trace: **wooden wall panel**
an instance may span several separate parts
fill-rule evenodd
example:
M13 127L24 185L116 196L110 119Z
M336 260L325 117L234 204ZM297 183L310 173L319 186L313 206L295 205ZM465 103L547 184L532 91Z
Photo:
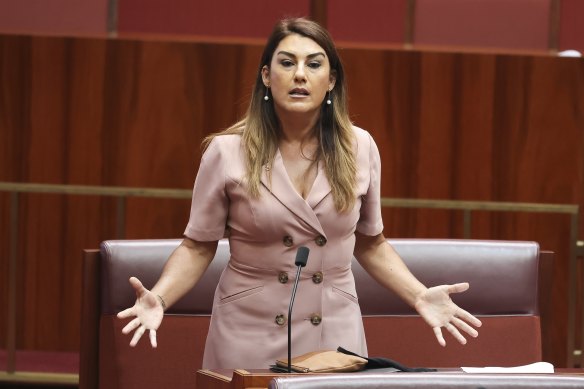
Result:
M492 154L492 117L494 66L494 57L424 53L380 52L377 58L356 50L344 53L348 67L351 95L358 97L351 100L351 111L356 122L371 131L382 146L382 161L384 174L383 189L385 195L389 197L476 200L489 200L491 181L490 163ZM410 236L414 230L423 236L429 236L425 229L416 230L417 220L432 220L440 211L411 211L393 210L385 213L385 227L404 236ZM432 227L430 232L435 236L461 236L460 214L453 214L453 222ZM359 76L366 67L368 77ZM379 115L372 115L367 112L383 112Z
M477 0L473 1L459 0L436 1L432 0L417 0L414 27L414 44L419 45L442 45L454 47L499 48L547 51L548 47L550 12L550 0Z
M24 155L27 137L24 132L29 126L29 119L27 113L30 89L30 38L22 37L13 37L9 39L0 39L0 129L1 133L0 152L0 179L7 181L20 181L23 177L23 169L24 163L20 163L20 156Z
M118 31L121 36L128 34L146 34L197 35L219 37L265 38L271 31L275 22L284 17L299 16L308 16L310 12L310 0L304 0L291 2L284 0L255 0L242 2L227 0L199 1L185 0L176 0L172 2L161 0L124 0L119 2L119 10Z
M0 236L6 237L1 241L0 248L0 330L0 348L5 349L7 345L7 338L8 324L7 320L9 313L8 299L9 287L9 250L8 237L10 232L8 227L10 198L9 194L1 193L0 191Z
M327 27L336 41L403 44L405 39L406 19L406 0L362 0L358 2L346 0L327 1Z
M55 0L49 1L27 0L1 0L0 33L81 36L103 36L110 35L139 37L156 36L178 37L182 39L199 38L215 40L264 40L276 20L288 16L308 16L327 25L337 40L365 45L410 43L406 31L414 20L408 20L406 7L410 0L365 0L358 2L346 0L305 0L292 2L283 0L256 0L241 2L226 0L202 1L176 0L171 3L161 0ZM579 19L584 10L581 0L496 0L476 1L459 0L437 1L418 0L415 20L417 43L443 46L448 51L454 46L462 46L472 50L496 47L505 50L548 49L550 9L556 1L560 13L559 44L561 50L572 49L584 50L584 31ZM555 49L558 31L554 31L552 44Z
M99 184L101 161L90 158L91 151L98 151L101 128L101 87L104 79L98 75L103 66L104 41L36 38L30 47L30 79L30 100L26 102L29 125L26 129L25 165L22 180L31 182ZM58 195L22 195L24 208L21 222L25 230L23 237L35 237L20 247L20 255L23 260L19 263L25 282L22 286L20 312L21 322L31 323L21 327L20 347L49 350L69 350L78 347L78 339L69 334L78 333L80 299L79 295L81 263L75 254L98 236L94 232L100 227L94 222L100 218L98 212L93 212L93 218L87 218L100 202L79 207L86 199L71 199ZM88 231L84 242L78 242L79 234ZM47 251L53 254L52 261L43 260ZM76 227L70 228L68 219L77 219Z
M12 108L3 132L23 154L7 153L7 164L3 168L3 180L12 181L78 184L192 188L200 156L200 142L203 136L226 127L240 116L254 75L260 48L221 45L222 50L203 44L196 50L189 44L118 42L108 45L107 41L68 39L36 38L23 40L8 55L23 51L14 67L8 66L2 74L11 79L6 95L19 90L18 85L28 85L17 103L13 95L5 107ZM25 213L21 215L22 237L36 237L21 245L19 269L21 273L19 323L28 323L19 328L19 347L35 349L69 350L78 348L80 268L79 254L83 248L96 247L101 240L115 238L115 199L49 195L24 195L22 200ZM181 235L186 224L190 202L186 200L160 200L130 199L127 204L125 237L176 237ZM13 80L14 69L26 69ZM43 260L47 251L53 254L51 260ZM7 46L21 38L9 37Z
M119 43L119 47L112 47L108 55L107 76L112 82L107 84L105 91L106 105L104 115L104 138L109 140L105 151L113 163L106 168L104 179L111 185L137 185L190 188L200 160L200 141L205 135L225 128L235 121L244 111L243 102L247 99L256 71L260 50L254 46L219 45L203 44L195 45L180 43L171 44L162 42L139 43L127 41Z
M0 36L0 89L0 151L0 180L9 181L150 187L192 188L201 153L200 140L208 133L227 127L244 112L262 48L255 45L217 44ZM380 147L383 166L382 195L389 197L569 203L584 204L584 106L584 63L582 59L355 49L341 49L349 83L351 116L356 124L370 131ZM23 195L21 207L21 276L19 346L32 349L77 350L79 335L80 250L97 247L101 240L115 238L115 199L56 195ZM565 359L569 219L565 216L477 213L473 220L473 237L488 239L527 239L539 241L544 249L556 251L554 302L556 318L550 333L554 340L554 350L547 350L549 359L560 366ZM181 236L188 217L189 200L131 199L127 200L125 238L168 238ZM387 209L383 211L387 237L462 237L461 212ZM0 234L0 247L7 247L7 234ZM0 195L0 205L7 205L6 195ZM6 268L5 255L1 258L0 269ZM1 224L0 233L9 227Z
M0 181L17 181L19 177L17 158L22 155L24 138L16 129L25 127L25 122L23 112L25 108L23 104L27 84L22 82L22 75L27 73L27 69L21 65L21 59L27 57L27 51L24 42L29 40L23 38L6 41L0 38ZM0 347L6 347L6 343L8 308L9 239L10 235L9 223L10 213L10 194L0 193L0 307Z
M356 123L372 132L381 149L383 169L382 194L389 197L563 203L582 203L582 178L584 174L584 118L582 114L584 85L582 60L541 57L424 53L393 53L378 51L347 50L344 55L351 92L351 110ZM549 354L557 361L563 361L565 353L569 240L569 220L568 216L511 214L480 212L472 222L473 236L486 239L526 239L539 241L543 249L553 248L557 253L557 266L554 275L555 287L553 294L557 314L564 319L554 321L551 335L554 339L554 349ZM462 237L462 213L431 210L413 211L383 210L386 235L397 237ZM400 58L410 66L400 67ZM383 112L377 116L369 112Z
M53 0L49 1L27 0L1 0L0 5L0 32L5 33L32 34L47 34L51 35L60 34L83 36L106 36L108 0Z
M581 19L584 14L584 3L580 0L561 0L559 45L561 50L573 49L584 53L584 25L581 20Z

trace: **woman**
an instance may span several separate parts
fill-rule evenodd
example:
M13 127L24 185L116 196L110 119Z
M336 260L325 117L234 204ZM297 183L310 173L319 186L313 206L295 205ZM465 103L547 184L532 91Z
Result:
M295 254L299 246L308 246L310 255L299 286L293 320L295 355L341 346L362 355L367 354L362 321L350 265L353 254L373 278L415 308L432 328L439 343L444 346L443 327L461 343L467 343L461 331L473 337L479 335L472 326L481 326L479 320L453 303L448 294L467 290L467 283L427 288L412 275L382 234L380 199L380 160L377 148L369 133L351 124L346 107L346 89L343 69L331 38L321 26L305 19L287 19L277 24L265 47L248 111L244 119L223 132L209 137L194 187L190 219L182 243L171 255L160 279L150 292L135 278L129 279L138 296L135 306L117 314L121 318L135 317L122 331L126 333L136 330L130 344L134 346L147 329L151 343L156 348L156 330L161 323L164 309L175 302L196 284L214 256L219 241L229 229L231 257L217 287L203 363L203 368L264 368L286 355L287 343L286 315L290 297Z

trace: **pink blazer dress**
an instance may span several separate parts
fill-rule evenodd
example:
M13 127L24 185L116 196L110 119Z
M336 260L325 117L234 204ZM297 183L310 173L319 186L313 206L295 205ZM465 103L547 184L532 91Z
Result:
M220 240L228 227L231 258L221 277L214 296L214 303L202 368L245 369L265 369L278 358L287 357L287 314L296 271L295 258L298 246L307 246L310 250L307 265L302 271L292 315L292 357L313 351L335 349L340 346L362 355L367 355L363 325L351 267L356 231L368 235L376 235L382 232L380 200L380 160L377 146L368 132L354 126L357 173L356 203L351 211L340 213L336 211L323 164L319 162L316 180L306 200L297 193L288 177L280 153L276 153L272 166L266 165L262 176L261 196L255 199L248 196L245 181L245 159L239 135L222 135L215 138L204 153L194 187L190 217L184 236L200 241Z

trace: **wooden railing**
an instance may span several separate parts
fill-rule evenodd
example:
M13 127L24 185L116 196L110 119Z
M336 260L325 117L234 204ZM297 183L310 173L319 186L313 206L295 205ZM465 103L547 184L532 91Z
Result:
M116 238L124 239L126 201L128 197L138 197L187 199L191 198L192 190L94 186L0 182L0 192L10 192L9 228L10 232L9 249L9 291L7 313L7 374L18 375L15 364L16 354L16 330L17 326L16 303L18 257L17 259L19 208L19 196L23 193L43 193L52 194L106 196L117 198L116 214ZM569 204L549 204L502 202L438 200L381 198L382 207L423 209L462 210L463 238L471 238L472 212L477 211L543 213L565 214L570 216L569 297L568 326L568 350L567 363L569 367L574 366L576 357L584 358L581 350L576 349L575 338L576 308L578 304L577 287L577 259L584 256L584 242L578 240L579 205ZM582 328L582 339L584 339L584 325ZM584 309L581 322L584 323ZM584 279L579 281L584 285ZM581 359L578 364L583 365Z

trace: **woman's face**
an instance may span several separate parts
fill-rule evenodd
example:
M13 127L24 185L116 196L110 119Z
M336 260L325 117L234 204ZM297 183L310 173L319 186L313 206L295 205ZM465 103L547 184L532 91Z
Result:
M265 65L262 71L263 84L270 88L271 96L274 101L276 112L280 114L285 113L314 113L319 111L328 91L334 87L335 78L331 71L329 60L325 53L324 49L311 39L296 34L292 34L281 40L273 55L269 68Z

